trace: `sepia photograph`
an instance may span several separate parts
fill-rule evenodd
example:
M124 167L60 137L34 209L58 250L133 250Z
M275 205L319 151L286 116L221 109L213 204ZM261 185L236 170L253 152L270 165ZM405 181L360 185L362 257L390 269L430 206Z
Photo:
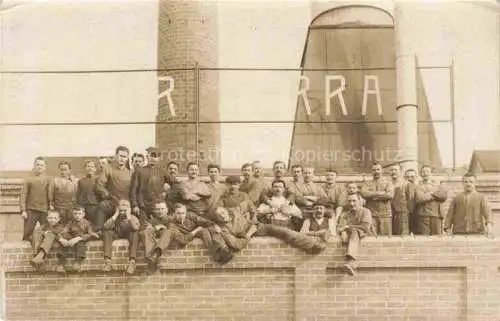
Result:
M145 321L500 321L500 1L492 0L47 0L0 0L0 321Z

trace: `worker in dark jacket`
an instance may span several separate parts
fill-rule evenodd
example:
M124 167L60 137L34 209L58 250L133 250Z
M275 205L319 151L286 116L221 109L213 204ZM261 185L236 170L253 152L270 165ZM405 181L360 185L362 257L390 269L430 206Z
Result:
M150 147L146 150L147 152L148 163L145 167L137 168L133 174L131 179L130 198L133 214L141 219L141 224L145 222L147 217L150 217L154 209L154 205L158 202L165 201L166 193L165 185L168 181L168 172L158 164L161 157L161 150L156 147Z
M193 213L188 213L185 205L178 203L174 205L174 213L168 216L168 208L164 201L155 204L155 211L151 218L147 227L141 233L142 238L145 246L145 251L149 269L153 271L157 269L159 259L168 247L181 248L185 246L199 235L206 245L207 243L203 233L199 233L204 227L208 227L214 224L214 223Z
M485 234L490 237L491 231L492 220L491 211L485 196L476 191L476 176L473 174L467 174L463 177L464 191L453 198L446 216L444 230L456 234Z

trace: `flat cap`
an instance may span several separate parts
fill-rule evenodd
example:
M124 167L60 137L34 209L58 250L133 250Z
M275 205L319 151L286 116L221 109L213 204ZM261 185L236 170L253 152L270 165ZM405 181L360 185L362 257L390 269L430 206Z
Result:
M226 178L226 183L231 184L241 183L241 179L240 176L235 175L231 175Z
M319 198L321 199L318 199L315 203L314 201L314 206L323 206L327 208L331 208L332 206L331 207L332 203L331 205L327 200L323 199Z
M161 154L162 150L158 147L157 147L151 146L153 147L149 147L145 150L149 153Z

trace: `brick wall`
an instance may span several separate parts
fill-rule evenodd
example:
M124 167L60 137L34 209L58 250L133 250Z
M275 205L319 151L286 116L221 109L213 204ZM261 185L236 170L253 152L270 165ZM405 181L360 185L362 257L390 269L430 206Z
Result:
M325 252L317 256L308 255L270 238L256 238L224 268L212 262L202 244L197 239L185 249L168 251L162 260L159 273L148 276L140 273L144 259L139 259L138 275L127 277L124 273L127 241L115 241L114 261L118 263L116 272L102 273L98 269L102 263L101 242L90 242L90 252L82 274L62 276L49 272L43 275L33 273L28 263L32 250L23 243L8 243L3 245L1 256L5 280L5 320L258 320L371 320L498 321L500 316L500 241L481 237L389 238L365 238L361 252L359 274L355 277L346 276L340 269L345 251L336 241L332 241ZM54 259L50 258L49 268L53 267Z
M197 118L201 121L219 121L218 71L200 70L199 75L195 68L196 63L201 68L218 68L218 44L217 3L208 1L160 0L159 6L158 59L158 67L169 71L160 71L157 76L170 76L175 79L174 88L172 95L176 116L171 115L165 98L159 100L157 120L161 122L186 121L195 122ZM199 160L201 166L205 168L208 163L220 163L220 158L217 153L212 159L208 159L209 150L217 150L220 146L220 124L203 124L198 127L198 139L196 135L196 124L166 124L157 124L156 135L157 144L169 153L163 161L177 160L183 168L189 161ZM160 93L164 91L169 83L160 81L159 86ZM200 154L196 155L197 138ZM194 151L194 154L187 155L187 151ZM199 116L195 111L200 106Z

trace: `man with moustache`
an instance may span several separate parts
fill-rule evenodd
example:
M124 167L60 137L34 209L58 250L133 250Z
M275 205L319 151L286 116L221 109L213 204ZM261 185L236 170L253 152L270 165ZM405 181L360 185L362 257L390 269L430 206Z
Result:
M327 196L323 188L318 184L314 182L315 176L313 167L309 166L303 168L303 179L302 184L298 184L290 187L290 191L294 196L294 201L296 205L300 208L305 218L310 218L313 212L313 206L320 200L325 200ZM303 222L301 222L299 228L301 227Z
M486 198L483 194L478 193L476 189L476 183L477 179L475 175L470 173L466 173L463 178L464 191L453 198L448 211L445 222L444 231L451 232L456 235L479 235L484 233L489 237L491 234L491 228L492 222L491 211Z
M227 188L225 184L221 183L220 180L221 169L219 165L215 164L209 164L207 167L208 177L209 175L209 182L206 184L211 192L211 196L208 201L209 208L213 208L219 199L225 192Z
M326 207L331 209L333 212L332 214L335 219L341 214L344 200L346 192L344 188L340 185L336 183L336 179L338 175L337 171L333 169L327 169L326 172L325 184L323 186L326 196L325 202Z
M203 216L207 214L209 208L208 201L211 196L211 192L207 185L199 179L199 168L197 163L191 162L187 165L186 171L187 169L188 179L180 183L180 187L182 203L186 205L187 210L198 215Z
M443 215L441 207L441 204L445 202L447 198L447 192L443 186L432 180L432 171L430 166L424 165L420 172L422 179L421 183L416 187L416 224L417 234L422 235L442 235L442 225Z
M166 195L165 200L170 212L174 212L174 204L181 202L181 195L180 182L177 177L179 170L179 164L174 161L170 161L167 165L167 175L168 173L167 181L165 185Z
M391 201L394 196L394 189L392 183L386 179L382 177L382 165L378 162L374 162L372 165L372 173L373 179L365 183L361 190L361 195L366 201L365 207L370 210L372 216L374 232L378 235L390 236L392 233L392 220Z
M401 176L401 168L400 164L395 164L390 167L390 173L392 181L394 188L394 196L391 201L392 219L392 235L409 235L408 222L409 220L408 215L407 192L406 194L407 184Z
M416 218L415 220L416 215L415 211L416 207L416 198L417 176L417 172L413 169L409 169L405 171L406 188L405 191L406 195L408 211L408 223L409 233L413 235L417 233L416 228Z
M327 202L319 201L314 206L314 211L311 218L305 220L301 229L301 233L311 236L317 236L322 238L326 243L332 237L336 235L336 218L331 218L326 215L326 208Z
M351 194L347 196L347 206L343 211L339 218L339 221L337 227L337 233L340 235L342 244L346 244L346 262L344 266L346 272L352 276L356 275L357 263L358 255L361 241L366 235L370 233L372 221L372 215L369 210L360 205L360 198L358 194Z
M272 182L277 181L283 181L288 184L284 177L287 171L285 162L278 160L273 163L273 178L266 186L263 190L262 195L261 203L269 205L270 207L274 205L270 202L270 198L273 194ZM293 194L287 190L285 196L291 201L293 201Z
M166 170L159 165L159 163L161 156L161 149L157 147L150 147L146 150L147 154L148 164L144 167L136 168L136 169L132 176L131 183L130 198L132 209L134 215L141 218L141 224L144 224L146 220L150 217L154 209L154 205L159 202L164 201L166 194L165 185L168 180L168 174Z
M240 191L246 193L255 206L259 206L262 194L264 189L264 185L259 181L253 177L253 167L251 163L246 163L241 167L242 177L243 175L243 180L240 185Z

